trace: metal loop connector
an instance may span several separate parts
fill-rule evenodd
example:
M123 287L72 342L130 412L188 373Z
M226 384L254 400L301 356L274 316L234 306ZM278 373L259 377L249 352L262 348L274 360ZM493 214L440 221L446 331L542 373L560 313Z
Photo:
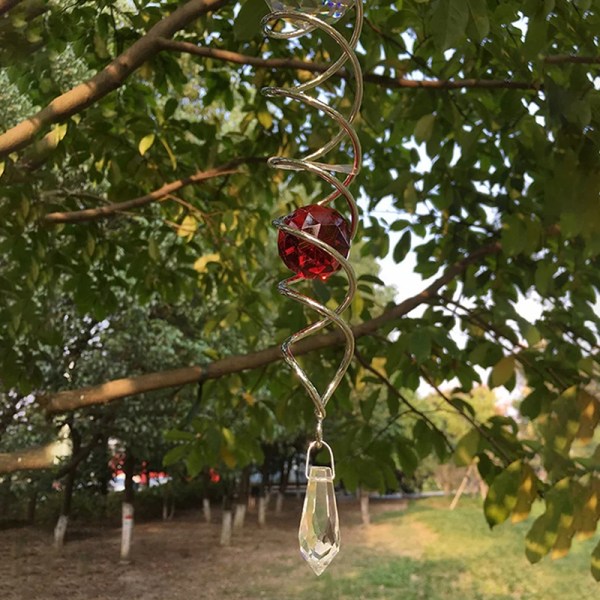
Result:
M319 448L324 447L328 450L330 457L332 476L333 481L336 476L334 459L333 452L330 446L325 441L321 441L320 447L317 442L318 441L313 441L309 446L307 452L306 458L305 475L308 480L309 476L309 472L311 453L314 449L321 449Z

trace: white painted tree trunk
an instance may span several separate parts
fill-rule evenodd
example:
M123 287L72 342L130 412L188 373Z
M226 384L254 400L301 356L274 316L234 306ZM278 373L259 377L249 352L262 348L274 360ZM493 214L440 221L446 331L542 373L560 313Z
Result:
M232 514L230 510L225 510L222 514L222 524L220 542L220 546L228 546L231 544L232 530Z
M134 522L134 508L132 504L123 502L122 507L122 527L121 550L121 561L128 561L130 556L131 544Z
M281 514L282 512L283 507L284 495L280 490L277 494L276 500L275 511L276 514Z
M204 498L203 501L203 515L206 522L209 523L211 522L211 507L209 498Z
M369 492L360 488L359 493L360 501L361 517L363 525L370 525L369 499Z
M262 528L266 523L267 498L261 495L258 499L258 523Z
M68 524L69 517L65 515L60 515L54 530L54 545L56 549L60 550L64 545L64 540Z
M246 504L236 504L235 509L233 523L233 529L236 530L242 529L244 525L246 513Z

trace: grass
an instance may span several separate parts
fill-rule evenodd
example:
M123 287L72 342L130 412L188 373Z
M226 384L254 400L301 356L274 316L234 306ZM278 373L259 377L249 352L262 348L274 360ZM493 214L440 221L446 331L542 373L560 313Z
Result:
M595 541L574 542L570 555L555 562L547 558L537 565L530 565L524 555L524 538L530 522L514 525L506 524L490 531L485 522L480 504L470 499L462 500L457 509L451 513L438 499L414 502L407 511L382 513L376 517L369 535L380 535L385 541L384 549L368 548L357 535L340 553L330 568L319 579L313 578L307 568L305 577L289 582L272 597L280 599L343 600L379 599L395 600L600 600L600 584L595 583L589 572L590 555ZM268 598L264 591L255 597Z

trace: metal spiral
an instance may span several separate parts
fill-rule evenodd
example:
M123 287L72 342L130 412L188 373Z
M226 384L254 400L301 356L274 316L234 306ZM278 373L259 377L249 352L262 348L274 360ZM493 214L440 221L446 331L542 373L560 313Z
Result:
M342 54L330 67L310 80L291 88L267 87L262 89L262 93L269 97L279 97L301 102L322 112L334 121L340 128L337 134L326 144L302 158L271 157L268 162L271 167L313 173L335 189L328 196L316 204L327 205L341 197L345 199L351 217L350 228L350 240L354 238L358 222L358 212L356 202L348 187L356 177L361 167L362 155L359 141L352 124L359 112L363 94L363 80L360 66L355 50L361 33L363 18L362 0L354 0L356 21L351 38L348 42L334 27L315 16L290 10L276 10L267 15L262 22L264 33L275 39L294 39L318 29L332 38L341 49ZM305 279L300 275L295 275L279 283L278 289L281 294L297 301L317 312L322 318L290 336L282 345L283 357L296 374L314 403L317 422L315 443L317 448L326 445L323 439L322 423L326 415L326 406L342 379L352 359L354 351L354 336L349 326L340 316L352 302L356 289L356 278L353 269L348 260L328 244L305 232L286 225L282 216L272 222L281 231L305 241L324 251L339 262L348 279L348 290L343 300L333 311L316 300L291 287ZM294 344L321 330L333 322L345 337L345 352L337 370L324 392L320 393L295 358L292 349ZM355 94L351 109L346 117L319 99L306 93L322 84L338 73L348 62L355 81ZM352 164L330 164L318 161L338 146L347 136L352 147L353 159ZM275 31L275 25L283 21L289 28ZM345 178L341 182L334 173L344 174Z

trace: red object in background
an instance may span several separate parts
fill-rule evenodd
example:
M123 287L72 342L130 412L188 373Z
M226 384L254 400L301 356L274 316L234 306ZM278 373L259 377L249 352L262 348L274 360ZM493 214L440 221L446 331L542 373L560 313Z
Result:
M346 258L350 249L350 226L341 214L329 207L318 205L310 205L298 209L283 219L285 224L296 229L304 231L331 246ZM280 231L278 239L279 254L286 266L297 274L307 279L325 279L341 268L340 263L322 249L290 234Z
M209 469L209 474L211 483L218 483L221 479L219 474L212 468Z

